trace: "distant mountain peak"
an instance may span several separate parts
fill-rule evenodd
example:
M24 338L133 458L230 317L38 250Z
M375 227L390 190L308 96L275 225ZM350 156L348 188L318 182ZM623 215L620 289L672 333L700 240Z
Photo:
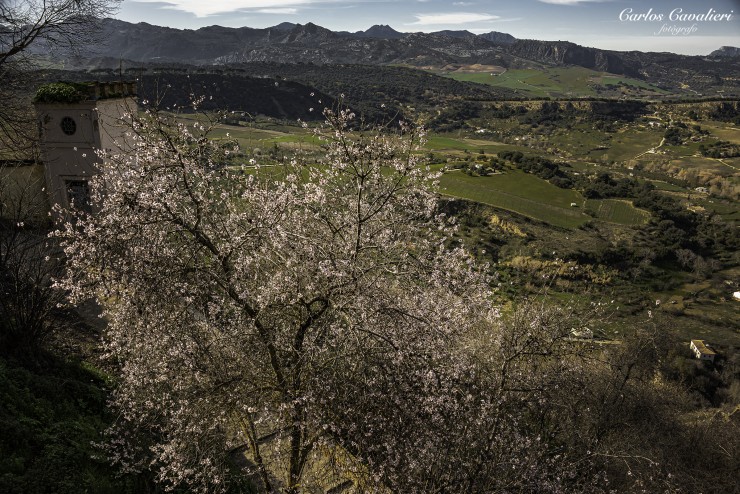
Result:
M383 39L397 39L401 38L406 35L397 31L388 25L375 25L363 32L361 31L355 34L365 37L369 37Z
M722 46L721 48L710 53L710 56L715 57L736 57L740 56L740 48L731 46Z
M706 88L706 73L716 74L730 90L721 89L722 94L735 96L738 92L734 79L740 68L740 55L737 47L724 47L714 52L713 56L693 57L663 53L621 52L584 47L563 41L518 40L508 34L494 31L476 36L465 30L430 33L401 33L386 25L377 25L358 33L334 32L312 23L303 25L286 22L270 28L231 28L214 26L193 30L186 30L128 23L109 19L101 23L102 35L108 42L84 47L95 58L111 58L114 69L120 59L161 64L219 65L227 68L233 64L266 62L290 64L311 63L319 65L341 64L404 65L422 68L479 66L487 72L490 65L514 69L532 69L573 66L637 78L662 87L684 89L692 86ZM70 63L86 63L75 58L69 56ZM45 55L43 44L35 53Z
M279 24L271 27L270 29L272 29L282 31L290 31L296 27L298 25L295 23L287 22L283 22Z
M514 43L517 39L513 36L507 33L493 31L491 32L478 35L480 38L485 39L495 44L504 45L509 45Z
M337 34L330 30L310 22L303 24L296 24L290 31L286 31L287 36L282 42L295 42L308 43L318 40L325 40L337 38Z
M309 33L318 33L320 32L333 33L333 31L313 23L314 22L307 22L306 24L302 24L298 23L293 25L292 31L299 31Z
M433 34L446 36L454 38L469 38L477 36L469 31L465 30L443 30L432 33Z

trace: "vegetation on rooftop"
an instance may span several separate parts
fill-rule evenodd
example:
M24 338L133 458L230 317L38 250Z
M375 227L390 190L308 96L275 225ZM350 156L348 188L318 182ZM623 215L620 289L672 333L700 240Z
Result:
M33 99L34 103L78 103L88 98L87 94L89 85L81 83L69 82L55 82L42 85L38 88Z

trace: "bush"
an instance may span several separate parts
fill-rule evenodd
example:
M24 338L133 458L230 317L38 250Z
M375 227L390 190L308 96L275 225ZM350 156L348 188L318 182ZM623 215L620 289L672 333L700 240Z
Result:
M29 355L36 352L43 341L54 329L63 313L57 307L64 295L52 286L52 277L60 275L63 269L62 256L47 239L43 230L39 231L26 227L23 223L13 224L0 220L0 295L0 352L6 355L15 354Z

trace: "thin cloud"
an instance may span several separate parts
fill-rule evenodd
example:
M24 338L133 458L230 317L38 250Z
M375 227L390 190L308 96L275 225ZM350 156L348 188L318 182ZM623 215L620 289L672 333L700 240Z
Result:
M265 14L288 15L294 15L298 13L298 9L294 8L266 8L262 9L259 9L254 12Z
M274 11L317 2L314 0L210 0L206 1L200 0L135 0L139 3L151 3L164 4L164 8L177 10L189 13L201 18L213 15L242 11L253 11L265 13L271 12L264 12L269 9ZM275 13L289 13L287 12L272 12Z
M539 0L540 2L545 3L557 5L563 5L570 6L577 5L583 3L602 3L606 1L611 1L609 0Z
M456 12L452 13L422 14L415 14L417 21L405 25L425 26L436 25L456 25L476 22L491 21L500 19L500 16L493 15L482 13L473 13Z

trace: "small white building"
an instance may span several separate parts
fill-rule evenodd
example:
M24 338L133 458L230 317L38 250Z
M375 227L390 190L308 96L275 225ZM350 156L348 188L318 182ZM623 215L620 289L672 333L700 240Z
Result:
M708 347L703 340L691 340L690 344L690 348L694 354L697 359L710 361L713 362L717 353Z
M93 210L95 206L90 203L89 179L95 174L100 163L98 151L111 152L122 151L126 144L125 132L131 126L124 121L137 111L135 83L91 83L77 85L81 92L78 102L46 100L36 101L35 105L40 133L41 152L50 204L58 204L68 209L73 202L77 208Z

